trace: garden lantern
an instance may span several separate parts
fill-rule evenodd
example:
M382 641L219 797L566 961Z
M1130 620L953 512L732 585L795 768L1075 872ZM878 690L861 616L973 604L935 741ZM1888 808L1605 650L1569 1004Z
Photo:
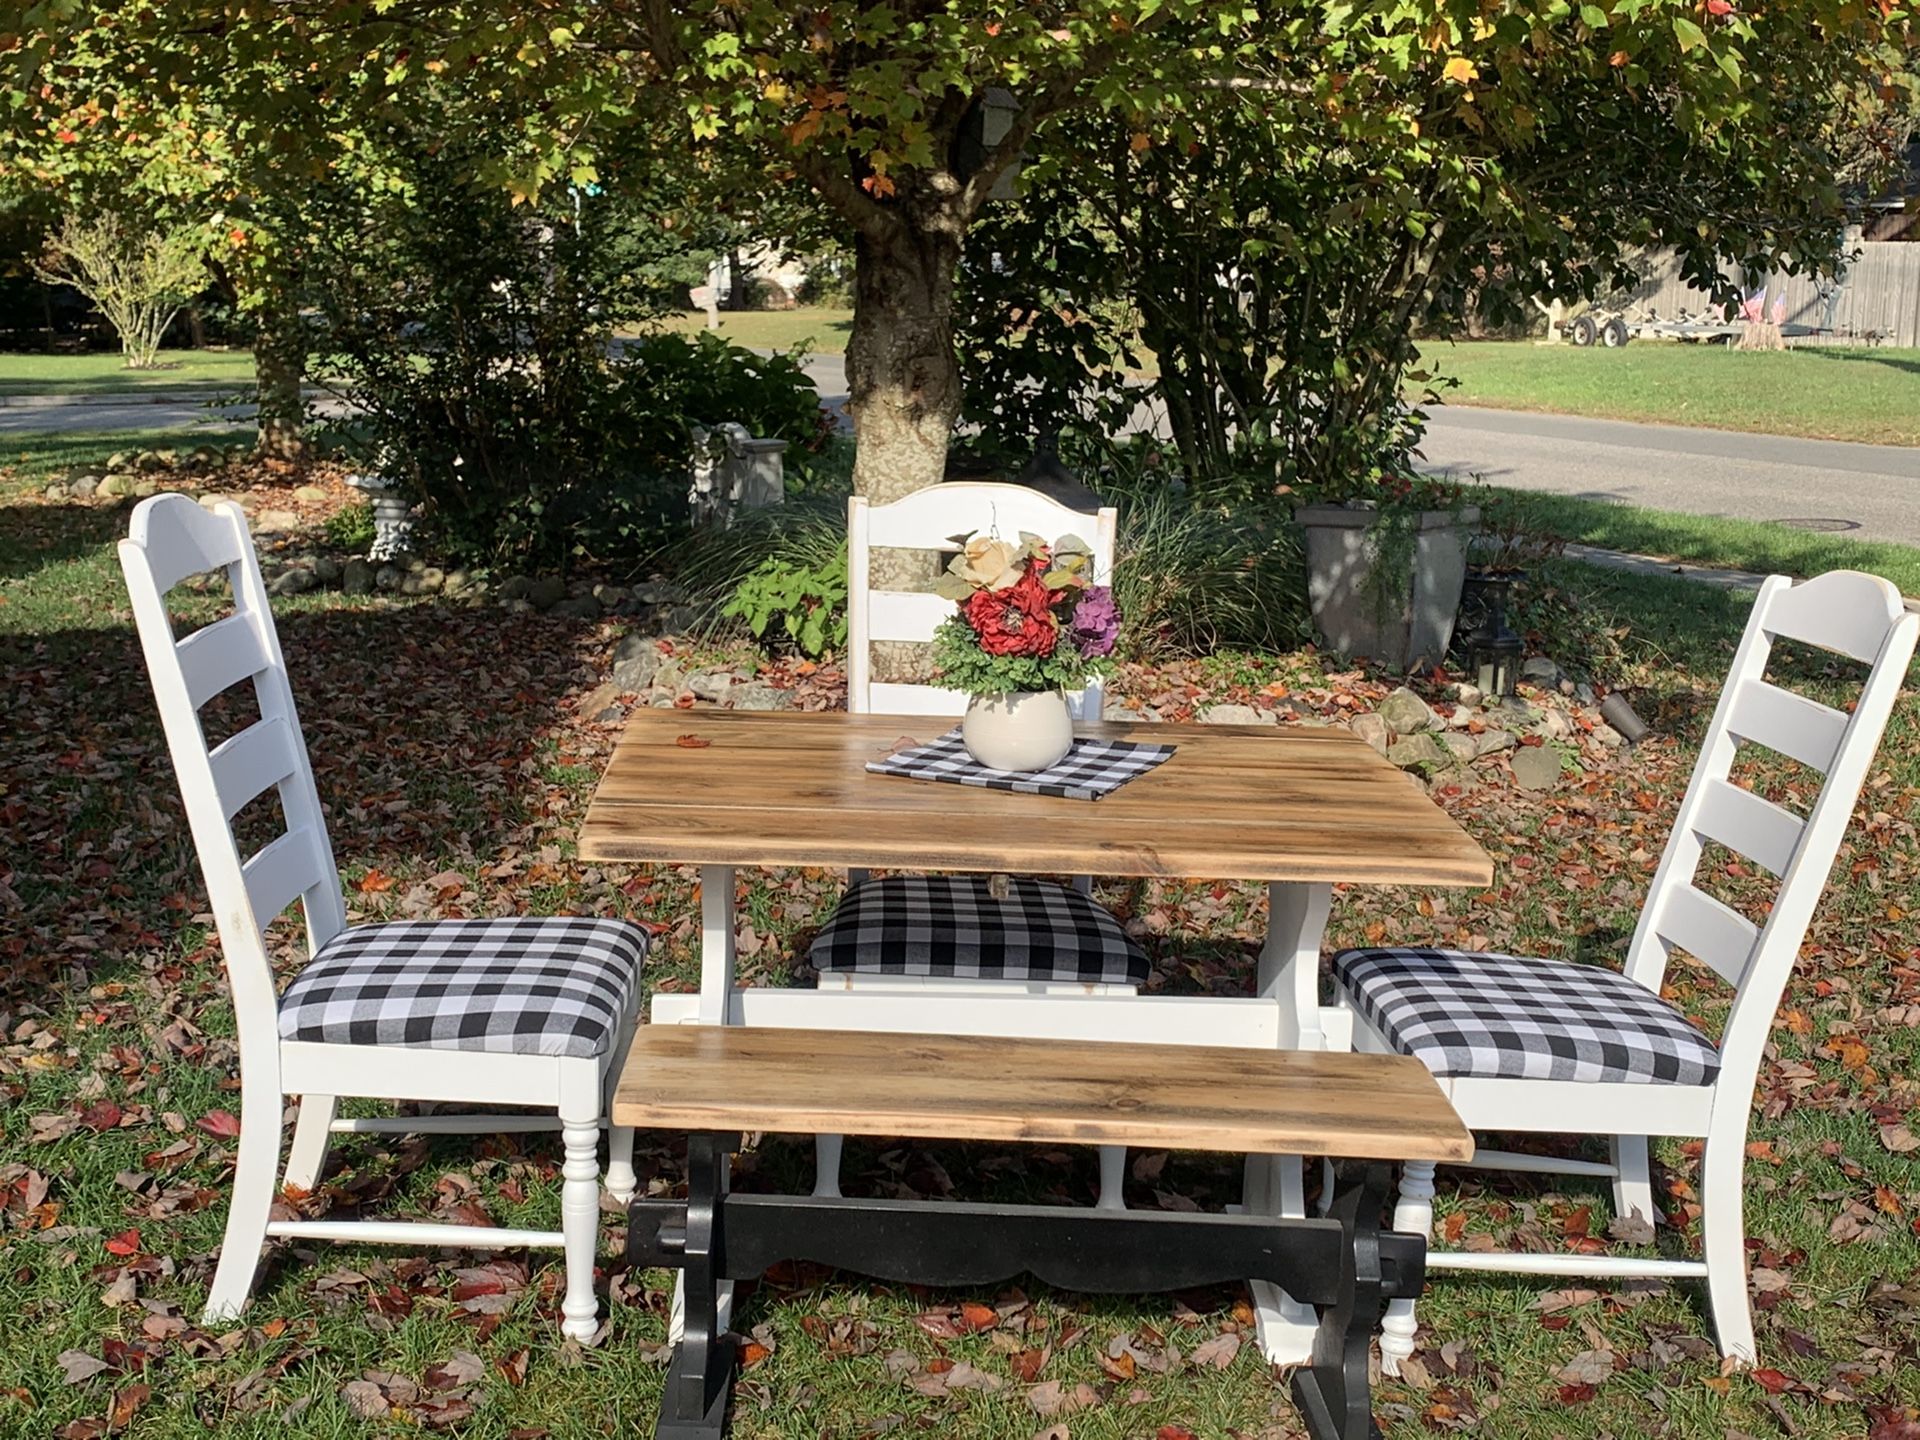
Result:
M1511 587L1521 572L1474 567L1467 572L1460 618L1469 622L1462 638L1479 688L1485 695L1504 697L1513 695L1525 646L1521 637L1507 627L1505 611Z

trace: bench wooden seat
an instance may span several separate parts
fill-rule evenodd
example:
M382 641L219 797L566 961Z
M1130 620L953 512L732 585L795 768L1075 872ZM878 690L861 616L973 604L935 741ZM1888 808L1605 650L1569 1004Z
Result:
M1424 1064L1412 1057L785 1029L696 1026L647 1026L637 1035L617 1089L612 1118L620 1126L723 1132L819 1133L1088 1144L1401 1161L1460 1162L1472 1158L1473 1140Z
M687 1200L633 1200L629 1206L628 1259L682 1270L685 1322L667 1377L656 1434L662 1440L716 1440L723 1434L734 1354L720 1318L723 1288L787 1260L808 1261L904 1283L979 1286L1026 1273L1063 1288L1104 1293L1150 1293L1252 1279L1272 1282L1320 1313L1312 1360L1293 1374L1294 1397L1315 1440L1363 1440L1373 1435L1367 1349L1385 1302L1418 1295L1424 1278L1425 1240L1379 1229L1394 1160L1470 1160L1474 1143L1423 1064L1408 1057L761 1028L646 1025L635 1037L612 1105L615 1125L689 1130ZM1323 1218L729 1194L730 1157L745 1131L1108 1144L1342 1158L1334 1193Z

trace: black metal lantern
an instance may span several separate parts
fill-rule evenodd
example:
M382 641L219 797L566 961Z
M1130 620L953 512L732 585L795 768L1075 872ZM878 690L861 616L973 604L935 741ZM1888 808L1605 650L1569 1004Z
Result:
M1467 573L1461 607L1462 642L1475 673L1478 688L1488 696L1510 697L1514 692L1524 651L1524 640L1508 627L1505 612L1512 584L1522 576L1520 571L1473 567Z

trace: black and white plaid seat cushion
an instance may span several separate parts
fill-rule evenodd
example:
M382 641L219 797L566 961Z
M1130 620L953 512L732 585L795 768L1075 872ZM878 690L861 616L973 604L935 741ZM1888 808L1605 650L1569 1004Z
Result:
M985 876L889 876L865 881L849 890L811 948L810 959L816 970L936 977L1142 985L1148 977L1149 961L1111 913L1076 889L1026 877L1010 877L1008 898L994 899Z
M625 922L583 917L504 917L489 919L397 922L349 928L323 946L283 992L278 1035L288 1041L402 1046L564 1057L591 1057L604 1053L628 1008L650 937L645 930Z
M1333 959L1334 975L1361 1013L1396 1050L1422 1060L1435 1075L1589 1082L1659 1083L1694 1086L1712 1083L1721 1063L1714 1043L1666 1001L1618 972L1598 966L1494 954L1410 948L1344 950Z

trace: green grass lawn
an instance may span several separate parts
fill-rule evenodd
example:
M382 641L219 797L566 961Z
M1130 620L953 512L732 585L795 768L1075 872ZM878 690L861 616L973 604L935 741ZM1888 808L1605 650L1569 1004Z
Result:
M754 349L786 351L803 344L809 353L840 354L845 350L852 323L852 310L822 307L801 307L790 310L721 312L719 334L734 343ZM681 334L706 330L705 311L687 311L667 318L664 327Z
M1427 345L1422 358L1439 373L1459 379L1459 387L1443 392L1448 403L1894 445L1920 445L1920 350L1807 348L1778 353L1740 353L1724 347L1638 340L1619 350L1495 342Z
M492 1440L580 1440L652 1425L670 1276L625 1267L610 1214L601 1255L609 1337L587 1353L557 1338L557 1256L518 1251L478 1287L455 1273L477 1258L401 1246L278 1245L264 1264L246 1325L199 1326L234 1158L223 1115L240 1110L231 1012L202 889L112 555L126 508L42 503L47 475L129 438L14 437L0 454L0 657L9 687L0 763L0 1435L161 1439L397 1436L433 1427ZM1423 1307L1419 1373L1375 1392L1389 1437L1461 1431L1521 1440L1792 1435L1797 1440L1910 1440L1920 1407L1920 1167L1883 1137L1920 1124L1920 944L1910 912L1920 887L1920 728L1911 696L1899 708L1764 1059L1748 1176L1748 1230L1768 1287L1757 1318L1761 1371L1723 1376L1692 1289L1462 1274L1435 1276ZM581 865L574 840L617 731L576 713L607 671L618 627L438 603L305 594L274 604L353 917L572 912L633 917L659 927L646 986L679 989L698 983L696 874L688 868ZM1203 1344L1246 1336L1244 1297L1233 1287L1172 1297L1086 1299L1031 1285L936 1293L797 1269L743 1297L737 1323L759 1346L735 1391L740 1440L863 1440L889 1432L1027 1440L1056 1426L1076 1440L1297 1440L1288 1393L1247 1345ZM1515 617L1562 661L1632 691L1656 738L1539 796L1518 792L1495 765L1482 785L1441 799L1495 860L1486 890L1340 888L1329 944L1438 942L1619 964L1745 613L1744 601L1695 586L1548 562ZM431 1140L346 1136L314 1209L418 1219L477 1208L499 1225L553 1225L558 1147L544 1135ZM1161 991L1247 994L1266 902L1259 886L1160 881L1100 885L1101 899L1142 924ZM1091 1150L902 1142L847 1146L849 1192L1090 1203L1098 1180ZM1438 1223L1454 1241L1578 1251L1608 1227L1606 1191L1535 1176L1442 1172ZM1280 685L1313 714L1377 702L1387 684L1301 652L1122 667L1119 692L1182 707ZM790 869L740 872L743 984L786 984L840 889L835 873ZM1137 1207L1216 1207L1235 1196L1240 1166L1228 1156L1136 1154L1127 1199ZM1697 1155L1666 1141L1655 1146L1663 1253L1698 1253ZM809 1146L765 1139L741 1158L739 1189L793 1188L809 1175ZM1725 991L1702 971L1675 966L1671 995L1712 1029L1724 1017ZM671 1194L684 1162L674 1136L645 1135L637 1157L644 1185ZM954 1337L955 1306L994 1304L993 1321ZM1611 1355L1598 1383L1565 1378L1576 1356ZM1750 777L1771 795L1798 779L1763 764ZM1729 872L1730 898L1750 904L1759 880ZM1836 677L1814 665L1794 682L1832 693ZM1081 1408L1041 1412L1084 1385Z
M232 387L251 384L255 375L250 350L229 350L166 350L159 353L159 364L153 369L128 370L117 351L67 355L0 353L0 395L78 394L87 395L174 389Z

